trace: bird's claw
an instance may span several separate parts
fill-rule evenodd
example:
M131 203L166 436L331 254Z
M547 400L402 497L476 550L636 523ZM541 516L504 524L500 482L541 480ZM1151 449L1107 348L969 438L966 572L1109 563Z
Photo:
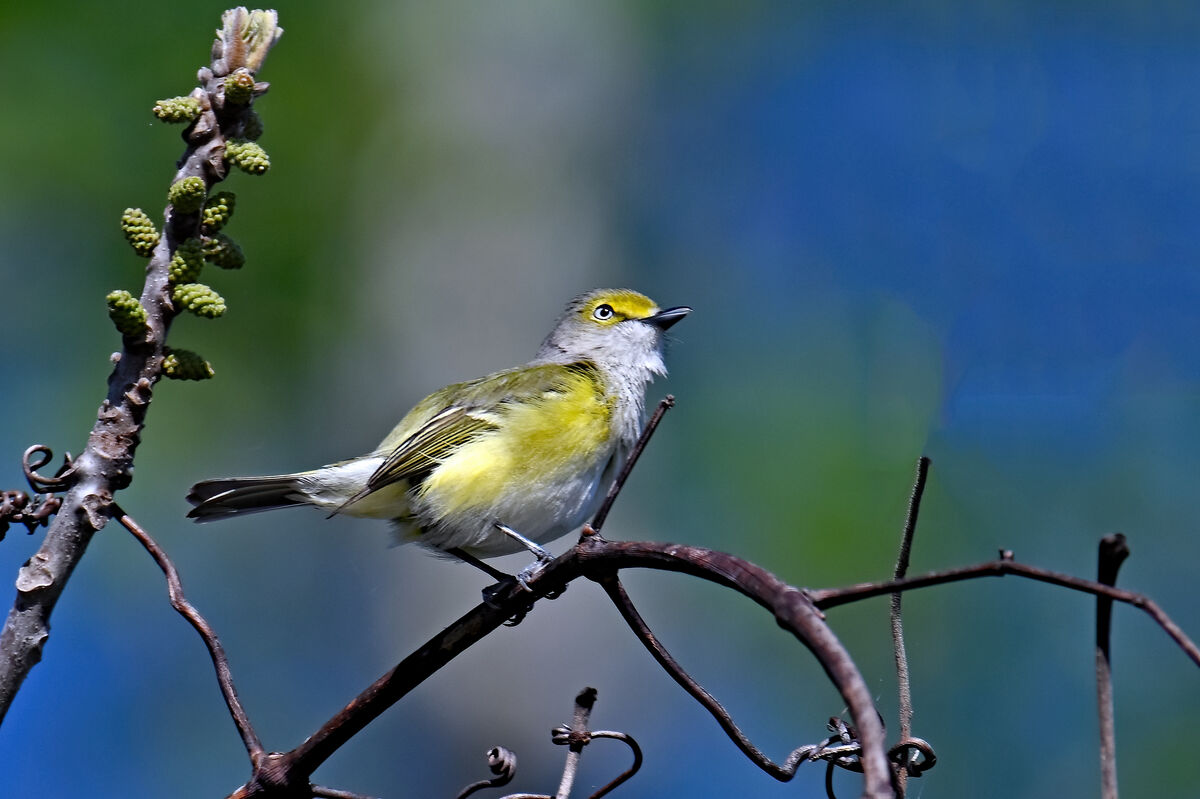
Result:
M538 578L552 559L544 550L537 557L535 561L527 566L514 576L519 585L527 592L532 592L533 590L530 583Z
M497 598L515 577L509 576L481 590L482 602L487 606L493 609L499 609L500 603Z

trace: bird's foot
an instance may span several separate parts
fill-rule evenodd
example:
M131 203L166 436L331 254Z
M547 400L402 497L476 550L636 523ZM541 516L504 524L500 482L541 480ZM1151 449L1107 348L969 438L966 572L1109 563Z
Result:
M515 575L517 581L523 589L529 592L533 590L530 584L533 580L537 579L550 561L550 556L540 557Z

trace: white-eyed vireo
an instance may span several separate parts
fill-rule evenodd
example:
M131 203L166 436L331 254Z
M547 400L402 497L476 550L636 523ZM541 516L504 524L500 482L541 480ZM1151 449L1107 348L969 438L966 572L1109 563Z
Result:
M338 514L393 520L400 541L416 541L439 550L458 550L484 558L521 551L521 537L543 544L580 527L596 509L641 431L645 388L655 375L664 375L663 332L691 312L687 306L662 310L645 296L632 290L595 290L574 299L528 364L443 388L418 403L370 454L296 474L210 480L193 485L187 499L195 506L188 515L200 522L293 505L311 505Z

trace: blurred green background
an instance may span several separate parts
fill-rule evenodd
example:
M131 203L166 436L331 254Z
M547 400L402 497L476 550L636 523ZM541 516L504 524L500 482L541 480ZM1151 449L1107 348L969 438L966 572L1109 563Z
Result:
M207 273L231 307L221 322L182 317L170 341L208 356L217 380L159 386L125 505L175 557L190 597L221 633L247 707L269 749L290 749L378 675L478 601L481 576L412 548L388 548L384 525L297 511L198 528L184 521L186 487L204 477L301 469L367 451L428 390L528 359L567 298L597 285L628 285L697 312L672 331L671 377L650 390L679 398L608 524L610 536L712 546L757 561L795 584L825 587L888 575L917 456L935 461L912 562L916 571L986 560L1003 546L1030 563L1091 577L1098 538L1121 529L1134 549L1120 584L1153 595L1193 637L1200 632L1196 480L1200 473L1200 235L1200 12L1194 4L1125 2L831 3L517 2L416 4L291 2L279 9L286 33L261 75L273 88L258 104L273 165L266 178L232 177L239 207L229 230L249 256L242 273ZM104 314L105 292L140 287L143 264L124 244L116 222L126 205L159 211L182 142L148 112L155 99L189 92L223 7L215 4L27 3L0 1L0 274L3 278L0 487L23 488L18 456L31 442L78 452L90 428L119 339ZM486 773L483 752L498 743L519 753L517 791L553 792L565 754L548 740L585 684L600 690L594 724L634 734L645 748L646 768L619 796L823 796L820 765L781 786L755 770L641 650L595 586L582 583L456 660L369 728L317 773L318 782L383 797L448 797ZM96 538L56 611L50 641L0 731L0 796L223 796L249 773L199 639L170 609L155 564L113 524ZM936 746L940 765L912 788L919 797L1060 797L1098 794L1090 598L1028 582L989 580L913 593L905 600L918 733ZM664 641L774 757L824 736L824 720L844 708L802 648L749 603L675 575L633 574L628 587ZM1195 790L1200 674L1146 617L1122 606L1114 630L1119 773L1128 795L1183 796ZM886 601L831 612L896 732ZM604 784L629 761L619 744L599 744L585 756L580 786ZM12 575L40 541L14 529L0 545L0 575Z

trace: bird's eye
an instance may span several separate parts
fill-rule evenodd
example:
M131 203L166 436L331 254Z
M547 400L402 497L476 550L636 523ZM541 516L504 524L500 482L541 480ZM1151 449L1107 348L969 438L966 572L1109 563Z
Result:
M592 315L595 320L602 321L607 321L614 317L614 310L609 304L599 304L594 310Z

